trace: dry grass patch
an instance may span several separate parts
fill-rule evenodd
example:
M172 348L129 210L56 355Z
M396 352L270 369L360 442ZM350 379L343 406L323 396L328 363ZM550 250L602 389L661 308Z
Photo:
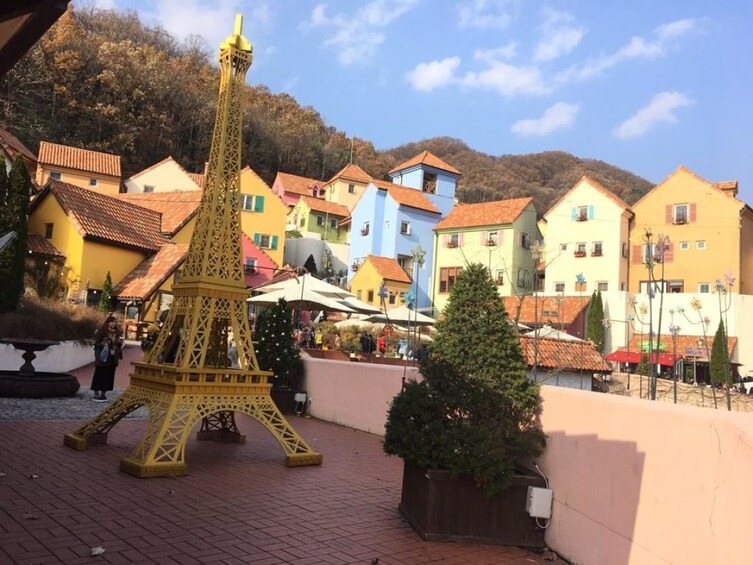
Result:
M36 298L24 298L16 309L12 312L0 315L0 337L5 338L17 337L66 341L71 340L84 341L93 339L95 330L103 323L105 315L101 312L89 307L62 302L41 300Z

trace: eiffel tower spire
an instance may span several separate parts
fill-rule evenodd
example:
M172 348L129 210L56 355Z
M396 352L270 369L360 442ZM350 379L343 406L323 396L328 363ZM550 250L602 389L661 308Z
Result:
M222 43L219 60L220 85L216 117L204 190L193 234L180 280L173 285L174 298L162 331L142 363L135 363L130 385L117 401L74 433L65 436L65 444L82 451L91 443L106 443L108 431L124 416L145 404L149 410L147 429L132 454L121 462L121 470L139 477L174 476L185 474L184 452L190 429L199 422L203 423L197 439L244 442L245 438L235 425L234 412L244 413L261 422L275 437L286 452L286 464L290 466L321 464L322 455L314 452L282 416L270 396L269 372L260 370L254 352L246 311L246 292L242 264L239 198L243 104L245 93L245 75L252 62L252 47L241 34L242 17L237 15L234 32ZM239 368L232 368L227 354L230 329L237 345Z

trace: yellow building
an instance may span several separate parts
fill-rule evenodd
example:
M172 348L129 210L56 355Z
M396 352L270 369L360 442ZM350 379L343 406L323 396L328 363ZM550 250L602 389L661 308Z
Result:
M753 209L736 197L738 188L736 181L713 183L706 181L685 167L681 166L632 206L635 216L630 235L630 262L629 291L634 292L645 292L648 287L649 275L644 263L648 246L645 239L646 230L650 231L654 247L660 235L668 236L669 241L664 254L664 262L654 267L654 279L663 279L667 292L707 293L712 291L717 280L725 281L725 274L730 273L736 280L733 292L753 295Z
M241 171L240 184L240 192L241 228L244 233L275 262L278 267L283 265L285 225L288 208L283 202L261 178L249 167L246 167Z
M350 291L360 299L380 309L386 308L388 310L402 306L401 296L410 289L412 279L402 268L395 259L391 258L373 255L368 255L359 265L357 270L350 283ZM387 293L383 307L379 291L383 284L386 288Z
M35 179L38 186L44 186L50 179L64 182L68 184L92 190L99 193L112 195L120 193L121 174L120 156L66 146L42 141L40 145L36 175Z
M367 185L374 179L357 165L351 163L347 165L327 182L323 187L325 198L328 202L336 203L344 206L351 212L366 189Z
M79 301L96 302L108 272L111 276L112 284L116 285L143 261L155 253L168 241L161 231L161 217L159 213L83 188L55 180L49 182L31 204L28 225L28 233L42 236L64 256L70 298Z

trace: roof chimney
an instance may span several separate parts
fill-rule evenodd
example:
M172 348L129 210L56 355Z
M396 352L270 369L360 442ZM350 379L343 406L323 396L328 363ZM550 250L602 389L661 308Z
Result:
M738 182L733 180L734 181L726 181L722 182L714 183L714 187L728 194L733 197L736 197L738 193Z

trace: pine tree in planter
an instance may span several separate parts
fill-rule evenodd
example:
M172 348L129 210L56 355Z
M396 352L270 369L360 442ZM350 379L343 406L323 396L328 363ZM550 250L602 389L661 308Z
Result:
M102 290L98 304L98 310L106 313L111 311L112 305L112 289L113 291L111 276L109 270L104 281Z
M515 466L521 458L540 455L546 442L536 418L539 408L538 385L528 379L519 341L487 269L478 263L466 267L458 277L435 335L428 358L421 365L422 382L408 382L391 404L385 431L384 448L388 454L401 456L406 464L400 509L416 529L427 539L491 540L506 543L535 546L543 544L543 535L536 531L533 520L525 514L525 490L528 484L540 484L540 477L524 484L523 491L516 490ZM414 482L430 476L433 469L458 478L459 483L447 489L440 504L425 503L434 496L423 496ZM446 532L440 531L448 522L458 519ZM448 516L436 516L443 509L448 510ZM509 497L521 497L520 506ZM429 492L438 492L435 485ZM495 531L498 525L505 531Z
M275 374L272 381L273 389L273 397L283 412L290 413L294 412L293 393L297 388L304 373L304 368L299 349L294 345L293 328L291 321L291 311L284 299L280 299L276 305L260 310L257 317L254 338L257 343L255 352L261 369L271 371ZM283 389L291 392L284 394L276 394Z

